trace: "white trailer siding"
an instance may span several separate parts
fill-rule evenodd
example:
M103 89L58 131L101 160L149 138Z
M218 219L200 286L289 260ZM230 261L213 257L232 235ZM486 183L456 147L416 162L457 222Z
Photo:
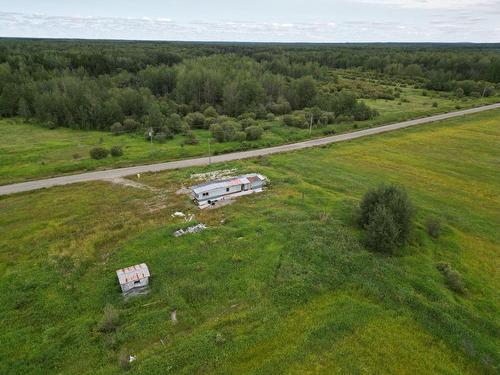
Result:
M256 191L261 191L266 181L266 177L255 173L236 177L231 179L215 181L195 186L192 187L192 195L194 200L201 206L203 206L232 195L237 196L242 194L249 193Z

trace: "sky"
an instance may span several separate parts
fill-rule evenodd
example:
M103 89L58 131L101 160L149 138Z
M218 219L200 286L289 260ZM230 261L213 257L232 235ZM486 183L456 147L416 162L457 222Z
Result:
M153 40L273 42L500 42L500 0L309 0L305 1L289 0L252 0L248 1L230 0L59 0L0 0L0 37L28 37Z

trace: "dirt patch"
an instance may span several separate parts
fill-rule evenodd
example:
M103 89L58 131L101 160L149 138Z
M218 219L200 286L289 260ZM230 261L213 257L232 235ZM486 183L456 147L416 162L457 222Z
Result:
M191 189L188 187L184 187L184 186L182 187L175 192L175 194L180 195L189 194L191 193Z
M149 191L154 193L154 196L148 199L144 203L146 210L151 213L158 211L167 207L167 200L168 194L167 190L160 189L135 181L120 177L116 178L107 180L115 184L138 189L145 190Z
M116 177L118 178L109 179L108 181L113 182L111 183L121 185L123 186L136 188L145 190L154 191L158 191L158 189L152 187L135 181L120 177Z

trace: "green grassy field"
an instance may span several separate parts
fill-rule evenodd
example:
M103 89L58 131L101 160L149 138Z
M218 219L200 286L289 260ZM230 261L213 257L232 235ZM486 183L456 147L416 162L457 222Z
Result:
M208 141L211 133L206 130L195 130L199 145L183 145L184 137L179 135L163 144L155 143L151 146L140 134L129 134L114 136L110 132L83 131L60 128L51 130L25 122L21 119L2 119L0 123L0 184L5 184L78 172L113 167L127 166L144 163L166 161L208 155ZM461 100L441 98L437 93L429 92L429 96L422 96L422 91L410 88L403 88L402 100L365 100L368 104L380 112L380 116L372 120L356 123L356 128L364 128L444 112L456 110L457 106L464 108L500 101L500 98L465 98ZM221 153L241 150L248 146L258 148L303 140L311 137L322 137L328 129L340 133L355 130L352 123L337 124L315 129L311 136L308 129L302 129L286 127L278 121L265 122L269 129L264 134L262 139L244 144L237 142L220 143L212 142L212 153ZM90 149L97 146L110 148L114 145L123 146L124 156L116 158L110 157L102 160L92 160L89 155ZM432 107L435 101L439 107Z
M100 182L75 185L0 198L0 317L0 374L117 374L123 372L119 365L120 352L138 356L128 373L138 374L195 373L243 374L306 373L343 374L497 374L500 361L499 315L500 187L499 161L500 110L485 113L325 147L211 167L215 168L238 168L239 172L256 171L266 175L273 181L265 193L241 198L232 205L215 210L198 211L186 196L174 194L179 187L190 185L189 175L201 169L146 175L140 181L159 190L149 191ZM363 247L359 230L352 223L352 211L365 191L383 181L405 185L418 211L411 245L392 258L373 253ZM146 261L152 272L150 294L124 302L116 280L115 269ZM197 221L210 227L203 233L174 238L171 233L186 224L170 215L177 210L194 213ZM461 273L467 289L463 296L451 291L435 265L445 261ZM120 322L115 333L103 333L96 329L108 302L120 311ZM441 237L432 240L423 227L428 216L439 217L444 227ZM172 324L169 313L176 308L178 324Z

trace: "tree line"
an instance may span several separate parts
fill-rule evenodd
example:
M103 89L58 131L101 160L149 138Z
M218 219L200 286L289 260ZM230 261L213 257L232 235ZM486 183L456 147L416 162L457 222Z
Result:
M329 90L328 85L338 80L332 68L357 68L396 79L408 79L424 88L455 92L459 95L492 95L497 91L500 78L500 62L497 50L486 46L473 49L454 47L373 46L221 44L179 43L19 40L0 40L0 115L33 118L48 126L63 126L81 129L111 130L117 133L152 128L166 138L181 132L188 134L192 128L211 128L218 139L255 139L259 137L256 120L285 115L284 122L291 126L305 127L312 120L315 124L330 123L339 118L366 120L377 113L358 100L356 94L348 90Z

